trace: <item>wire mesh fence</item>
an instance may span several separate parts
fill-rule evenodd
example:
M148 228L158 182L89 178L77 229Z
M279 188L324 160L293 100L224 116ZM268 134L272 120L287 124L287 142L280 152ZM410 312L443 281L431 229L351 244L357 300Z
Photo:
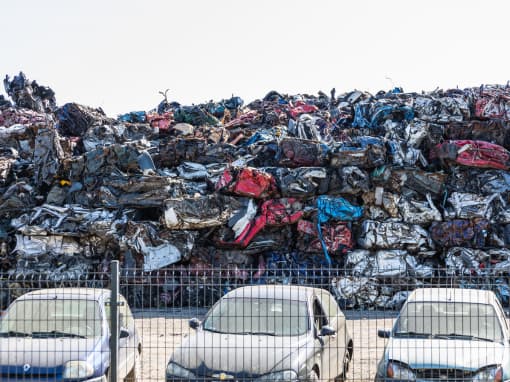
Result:
M356 270L324 267L252 269L191 266L148 272L137 269L121 269L119 276L118 333L118 381L178 381L189 380L212 381L281 380L290 381L337 380L360 381L389 380L431 380L494 381L510 379L510 339L505 310L509 307L508 278L504 272L464 272L456 274L445 268L423 274L397 269L387 269L367 275L356 274ZM85 276L30 274L24 275L0 274L0 381L107 381L111 375L111 269L98 273L90 273Z

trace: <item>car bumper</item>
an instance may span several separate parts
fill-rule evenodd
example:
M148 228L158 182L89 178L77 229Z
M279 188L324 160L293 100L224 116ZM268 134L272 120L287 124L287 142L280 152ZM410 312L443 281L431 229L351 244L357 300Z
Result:
M220 379L208 377L198 377L195 379L185 379L181 378L169 377L167 375L165 382L216 382L221 381ZM261 379L257 378L242 378L240 379L232 379L226 380L224 381L231 382L249 382L258 381ZM308 381L308 379L299 379L299 381Z
M170 377L166 377L166 382L216 382L221 381L220 379L208 377L198 377L195 379L186 379ZM224 381L233 382L248 382L248 381L252 382L258 379L241 378L243 379L232 379L226 380Z
M166 382L216 382L221 380L219 379L210 378L206 377L193 379L182 379L170 377L166 377ZM244 382L253 381L256 379L229 379L228 382Z
M36 377L32 378L31 377L25 378L20 379L19 377L8 378L2 377L0 382L18 382L22 381L23 382L66 382L64 379L60 378L54 379L56 378L40 378ZM89 379L84 380L80 380L80 382L108 382L108 379L104 376L100 376L102 377L96 377Z
M89 379L81 382L108 382L108 378L107 380L106 376L100 376L102 377L98 377L91 379Z
M403 380L399 380L386 378L382 378L376 377L375 382L403 382ZM443 380L437 379L415 379L417 380L413 380L413 382L440 382ZM448 379L448 382L468 382L471 380L461 379ZM503 382L510 382L510 380L506 380Z

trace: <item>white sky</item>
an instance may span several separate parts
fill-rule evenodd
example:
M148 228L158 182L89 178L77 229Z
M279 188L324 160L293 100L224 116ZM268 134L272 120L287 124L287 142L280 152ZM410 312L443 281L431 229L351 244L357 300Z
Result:
M246 102L263 97L270 89L289 94L327 92L335 86L338 94L355 88L372 92L393 87L392 82L406 91L431 90L437 88L478 86L483 83L506 83L509 79L510 1L502 0L372 0L332 1L312 0L160 0L118 0L0 0L2 36L0 62L0 76L13 75L23 70L28 77L54 89L59 105L72 101L95 107L100 106L111 116L133 110L147 110L156 106L162 98L157 92L169 88L170 99L188 104L240 95Z

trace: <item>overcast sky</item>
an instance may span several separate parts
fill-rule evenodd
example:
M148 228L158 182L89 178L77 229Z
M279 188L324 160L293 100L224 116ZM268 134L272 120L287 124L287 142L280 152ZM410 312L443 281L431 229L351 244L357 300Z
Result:
M263 97L270 89L286 93L315 93L336 87L337 94L354 88L371 91L401 86L407 91L433 90L437 88L478 86L483 83L506 83L510 78L509 26L510 0L478 0L372 0L332 1L310 0L166 0L118 0L0 0L2 35L0 63L0 75L13 75L22 70L29 78L54 88L59 105L72 101L95 107L100 106L110 115L135 110L150 110L162 99L158 92L169 88L169 99L188 104L238 95L247 101Z

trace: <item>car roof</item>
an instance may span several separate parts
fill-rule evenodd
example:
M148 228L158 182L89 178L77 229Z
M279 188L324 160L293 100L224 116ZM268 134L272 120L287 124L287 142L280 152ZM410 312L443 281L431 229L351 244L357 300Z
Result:
M70 299L89 300L93 300L97 301L101 299L110 297L111 292L109 289L91 288L52 288L48 289L42 289L26 293L16 300L33 299Z
M254 286L247 286L238 288L231 291L224 296L224 298L265 298L303 301L307 301L315 294L319 295L326 292L330 293L323 289L308 287L297 285L258 285Z
M453 302L472 303L493 304L496 299L494 292L486 290L455 288L417 288L408 297L407 302L417 302L421 301L438 302Z

